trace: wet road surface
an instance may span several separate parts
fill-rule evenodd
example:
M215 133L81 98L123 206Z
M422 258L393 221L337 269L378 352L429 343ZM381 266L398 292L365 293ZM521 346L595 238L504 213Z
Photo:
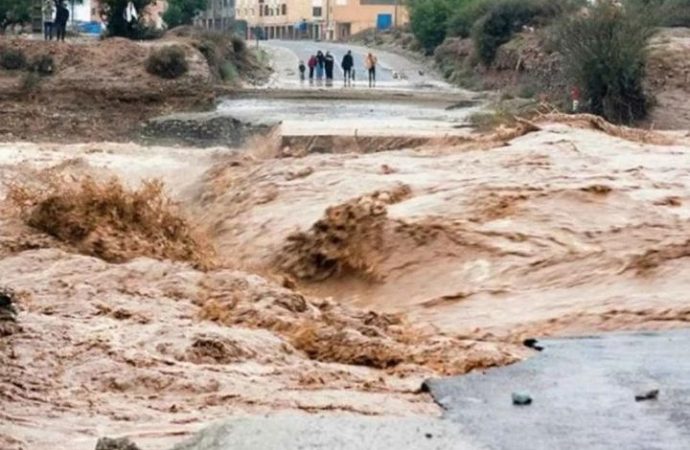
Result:
M293 41L271 40L260 43L264 48L270 52L277 76L276 82L281 85L300 85L299 81L298 66L300 60L306 64L311 56L316 54L320 49L323 53L330 52L335 57L334 80L333 87L343 87L343 72L340 66L343 57L348 51L352 51L354 62L354 69L356 76L355 85L364 86L368 84L364 60L369 52L375 54L378 60L376 75L377 80L376 87L380 88L451 89L431 68L398 55L351 44L345 44L297 40ZM304 83L303 87L310 87L309 83ZM315 86L321 86L315 82Z
M690 448L690 330L660 333L616 334L596 337L545 340L542 344L545 348L538 356L512 366L446 379L427 381L434 399L447 410L445 418L463 424L476 440L492 449L527 450L611 449L640 450L660 449L678 450ZM534 399L530 406L513 406L511 399L512 392L525 392ZM635 394L656 388L660 390L659 399L636 402Z

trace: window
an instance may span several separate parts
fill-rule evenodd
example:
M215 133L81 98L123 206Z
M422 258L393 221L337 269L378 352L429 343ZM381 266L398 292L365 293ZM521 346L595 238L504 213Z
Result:
M287 6L286 4L282 4L281 7L281 14L283 15L287 15Z
M267 16L270 14L270 9L268 5L265 5L264 8L264 15Z
M315 17L321 17L322 15L322 8L320 7L313 7L313 14L311 14Z

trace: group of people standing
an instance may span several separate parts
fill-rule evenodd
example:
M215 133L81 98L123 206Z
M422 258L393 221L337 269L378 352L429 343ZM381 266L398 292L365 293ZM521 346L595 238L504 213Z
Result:
M67 23L69 19L70 13L68 8L63 0L45 0L43 4L43 18L44 40L52 40L54 33L57 41L64 41L65 39Z
M310 84L315 80L320 84L325 79L327 85L332 85L334 77L335 58L328 50L325 54L319 50L316 54L311 56L306 65L301 60L299 64L300 80L304 81L306 77L306 73L308 68L308 77ZM351 51L347 51L341 61L340 66L343 72L343 80L345 86L351 85L355 78L355 65L353 56ZM377 58L372 53L368 53L365 59L364 64L369 76L369 87L375 87Z

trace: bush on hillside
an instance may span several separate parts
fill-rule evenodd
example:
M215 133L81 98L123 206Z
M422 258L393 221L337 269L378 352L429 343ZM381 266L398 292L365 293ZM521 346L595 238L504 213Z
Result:
M446 21L452 12L450 0L417 0L411 3L410 19L412 31L427 52L431 53L438 45L442 43L446 35Z
M668 27L690 27L690 0L666 0L661 10L661 25Z
M648 112L649 101L644 91L643 84L645 73L646 50L648 41L654 30L653 15L644 8L623 8L607 2L600 2L585 15L578 15L566 19L558 27L558 51L563 55L564 69L567 76L582 92L585 107L591 112L615 123L628 123L644 118Z
M465 0L459 4L456 8L453 8L453 13L448 19L446 26L448 36L466 38L470 37L474 24L483 16L487 13L492 3L486 0Z
M185 54L184 49L176 45L172 45L157 49L152 51L146 62L146 68L149 73L168 79L174 79L180 77L188 71L188 65Z
M247 45L245 40L241 37L236 35L232 35L230 39L232 44L233 50L236 55L244 54L247 50Z
M490 57L492 49L504 41L504 36L510 36L527 21L539 24L551 22L555 18L571 13L587 4L587 0L410 0L410 18L414 35L424 46L428 52L438 46L447 36L466 38L472 35L472 31L480 26L484 28L482 46ZM690 0L672 0L676 1L690 1Z
M541 10L537 2L520 0L502 0L493 4L485 15L475 23L472 34L477 56L486 65L490 65L493 61L498 47L510 40L514 33L520 30L538 16Z
M47 54L43 54L38 56L32 60L29 66L30 71L44 76L51 75L55 72L55 64L54 60L52 56Z
M27 60L24 52L20 49L4 48L0 50L0 67L7 70L21 70L25 68L27 64Z

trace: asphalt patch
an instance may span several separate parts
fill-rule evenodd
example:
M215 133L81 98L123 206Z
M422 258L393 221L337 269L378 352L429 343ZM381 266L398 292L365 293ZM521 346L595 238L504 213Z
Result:
M544 349L529 360L513 365L446 379L429 380L424 384L436 401L446 410L444 418L462 424L474 442L492 449L527 450L560 449L690 450L690 330L656 333L614 334L577 338L539 340ZM530 405L516 406L511 399L516 391L532 398ZM639 401L640 393L656 392L644 401Z

